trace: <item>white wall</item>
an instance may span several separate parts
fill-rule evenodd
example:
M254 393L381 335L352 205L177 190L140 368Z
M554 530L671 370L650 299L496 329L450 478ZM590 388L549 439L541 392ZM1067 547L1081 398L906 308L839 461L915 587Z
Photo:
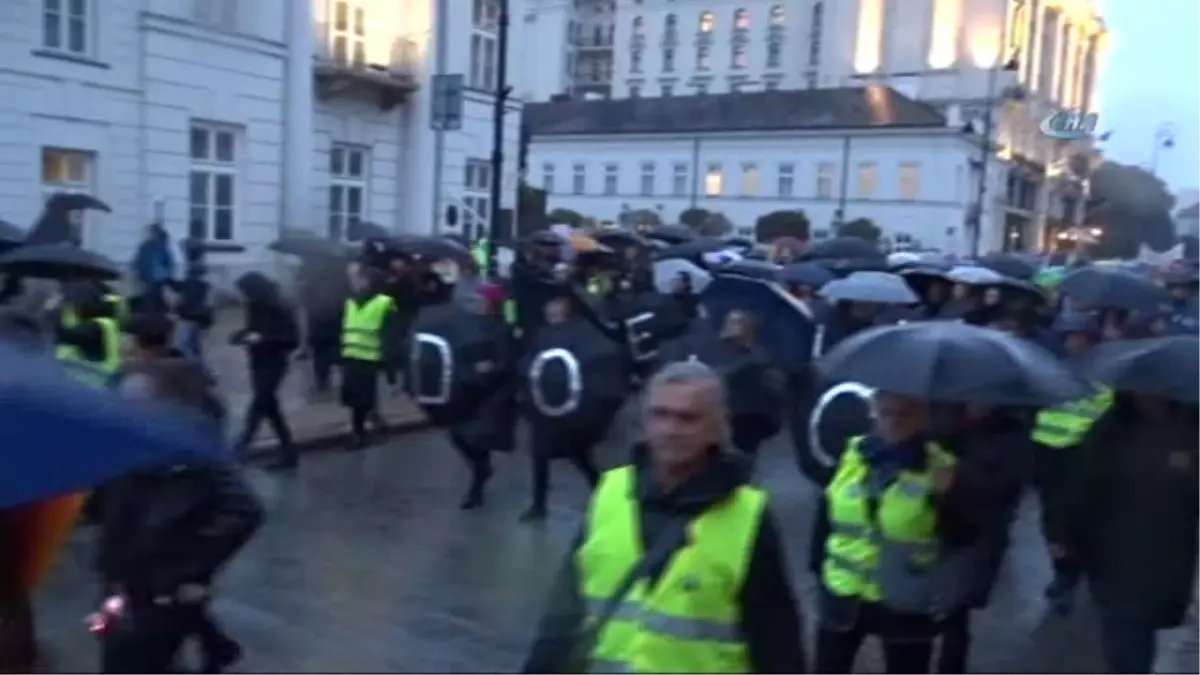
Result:
M570 208L592 217L615 220L624 209L659 209L668 223L691 205L724 213L736 226L752 226L759 216L777 209L804 209L815 228L830 228L840 201L844 137L798 133L777 133L690 137L679 136L629 137L535 137L531 146L528 178L534 186L542 186L544 164L554 164L554 190L549 196L549 208ZM967 247L963 224L967 206L974 197L967 167L972 147L958 135L938 132L857 134L850 137L849 164L844 219L871 218L890 235L909 234L927 245L961 253ZM920 164L919 190L916 199L902 200L899 190L899 167L903 162ZM724 189L721 197L704 196L704 174L711 163L722 164ZM858 195L858 170L861 163L875 163L877 187L873 198ZM760 184L755 196L740 196L742 163L757 163ZM795 165L793 197L778 196L778 165L788 163ZM833 186L828 197L817 196L818 164L833 164ZM690 194L676 195L673 191L673 167L676 163L688 166ZM652 195L641 195L641 163L655 162L655 188ZM604 166L619 165L617 194L604 194ZM587 184L583 194L573 194L573 165L585 164Z

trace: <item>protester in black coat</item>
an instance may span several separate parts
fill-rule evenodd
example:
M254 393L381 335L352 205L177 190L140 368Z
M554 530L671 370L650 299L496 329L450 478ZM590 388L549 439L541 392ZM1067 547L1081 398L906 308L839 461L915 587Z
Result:
M340 260L306 260L299 274L300 288L306 324L305 335L313 372L313 387L316 393L323 394L329 390L332 372L339 360L341 327L340 322L344 301L350 294L349 282L345 262Z
M260 425L265 421L271 425L279 441L280 456L270 468L281 469L294 468L298 462L298 456L293 445L293 439L277 394L287 374L291 354L298 346L299 338L296 320L292 310L283 299L276 284L260 273L250 272L239 278L236 283L243 296L245 304L245 325L230 338L231 343L245 348L248 356L252 397L245 418L245 426L241 434L239 446L243 451L251 445Z

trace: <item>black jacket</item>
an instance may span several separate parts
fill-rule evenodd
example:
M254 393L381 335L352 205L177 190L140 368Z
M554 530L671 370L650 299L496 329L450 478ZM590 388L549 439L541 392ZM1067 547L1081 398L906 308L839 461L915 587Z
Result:
M800 615L791 585L779 531L771 514L764 512L753 551L747 578L739 598L742 637L747 645L752 671L762 673L800 673L806 671ZM653 475L644 448L638 446L634 451L643 546L647 550L653 547L665 527L672 526L679 516L697 516L749 481L749 466L739 455L719 454L708 471L669 493L662 493ZM578 593L579 581L574 555L586 536L581 529L553 589L548 609L539 626L538 634L523 669L527 673L567 672L572 651L585 615L584 603ZM648 583L657 583L670 559L647 572Z
M251 537L263 520L263 507L234 467L214 463L176 466L137 473L114 480L104 487L105 507L102 512L96 568L105 585L121 587L132 599L150 600L159 595L173 593L182 585L192 583L208 585L216 573Z
M282 298L275 283L260 274L253 272L242 276L237 283L245 298L245 326L233 335L229 341L240 345L247 334L257 333L261 339L256 344L245 344L252 369L271 368L286 365L288 357L299 345L299 330L293 311Z

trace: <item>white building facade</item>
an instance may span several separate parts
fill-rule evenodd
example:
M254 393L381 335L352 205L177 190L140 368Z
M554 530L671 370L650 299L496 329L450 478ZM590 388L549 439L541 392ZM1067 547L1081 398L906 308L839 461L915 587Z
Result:
M565 126L540 122L557 115L542 112L564 104L577 107L567 117L586 117L586 106L613 106L621 102L596 101L530 105L527 118L534 127L526 180L547 191L548 207L569 209L602 221L619 221L623 213L645 209L658 212L664 222L676 222L684 209L699 208L724 214L739 232L750 233L759 217L776 210L802 210L809 218L813 238L833 237L837 223L862 218L872 220L892 243L965 254L970 244L963 226L975 189L971 160L979 154L978 138L964 133L935 112L926 110L916 121L892 124L865 124L847 128L794 126L790 128L689 130L681 121L679 131L621 132L569 123ZM796 108L812 105L798 99L834 92L775 92L796 99ZM992 230L981 244L984 250L1000 248L1000 231ZM648 118L666 118L669 114L645 111L658 102L644 99L637 104ZM813 108L813 119L829 119L819 108ZM688 100L677 99L685 113ZM789 105L785 100L766 105ZM772 94L750 94L751 99ZM596 117L609 118L611 110Z
M0 145L0 218L25 224L37 217L45 193L60 190L88 191L111 205L111 214L89 213L84 224L84 244L117 260L129 260L146 224L159 219L175 238L190 236L246 246L245 253L213 255L213 268L246 269L271 262L265 248L286 226L344 238L351 221L368 220L397 231L475 233L490 211L493 94L496 83L497 5L486 0L463 3L472 11L462 11L456 0L399 3L376 0L107 0L91 0L12 0L0 12ZM437 73L462 73L466 84L460 129L431 132L430 77ZM514 99L507 117L503 207L512 208L515 195L520 103ZM452 226L443 215L452 203L463 214ZM512 44L520 44L520 21L514 21Z

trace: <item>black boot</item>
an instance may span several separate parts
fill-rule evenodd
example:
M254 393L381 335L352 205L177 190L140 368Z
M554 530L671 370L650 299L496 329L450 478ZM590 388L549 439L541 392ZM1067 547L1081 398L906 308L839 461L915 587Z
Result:
M491 467L485 467L473 475L471 485L460 505L460 509L465 510L472 510L482 506L485 500L484 495L486 484L492 474Z

